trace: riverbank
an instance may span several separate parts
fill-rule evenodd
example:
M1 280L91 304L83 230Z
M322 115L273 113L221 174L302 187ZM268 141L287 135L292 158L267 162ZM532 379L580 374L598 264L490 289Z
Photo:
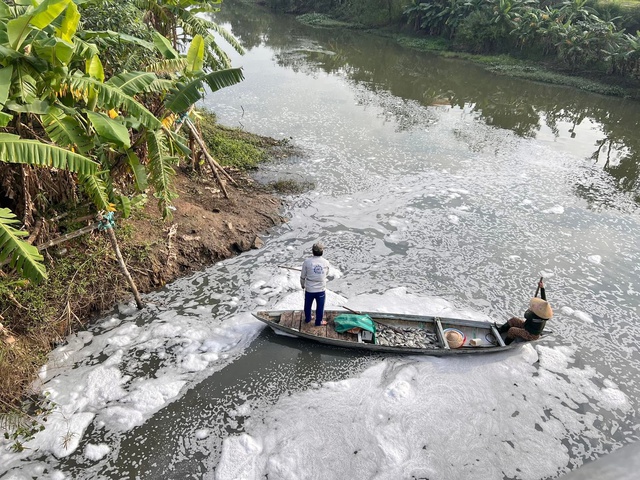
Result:
M454 43L438 36L429 36L412 31L400 25L390 25L373 28L359 23L352 23L334 18L329 14L313 13L300 15L296 18L303 24L318 28L363 30L376 35L392 38L403 47L448 58L455 58L470 62L480 66L494 74L544 83L569 87L588 92L604 95L635 99L640 99L640 80L636 81L626 78L605 75L594 71L584 70L573 71L562 64L545 61L534 61L503 54L499 55L477 54L461 51L455 48Z
M248 250L262 247L262 234L286 221L280 214L283 205L280 194L296 186L287 184L262 185L251 179L251 171L258 162L291 155L295 149L288 142L249 134L240 130L208 125L203 130L203 135L233 181L225 183L229 198L225 197L208 167L177 167L173 185L179 196L174 201L173 219L169 222L163 222L151 194L145 206L128 218L117 218L115 231L125 262L140 293L151 292L177 279ZM106 314L119 303L133 301L131 292L106 235L95 229L94 231L46 250L44 254L49 278L45 283L7 291L0 299L0 321L4 328L0 334L0 412L10 412L31 393L29 387L52 347L75 331L84 329L91 320Z

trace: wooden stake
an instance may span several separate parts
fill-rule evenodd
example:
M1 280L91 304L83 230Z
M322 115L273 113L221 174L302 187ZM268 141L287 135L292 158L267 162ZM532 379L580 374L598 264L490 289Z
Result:
M136 286L128 270L121 253L119 247L115 233L112 227L106 219L101 214L97 214L97 220L104 224L106 220L106 227L105 229L114 250L120 267L131 288L138 309L144 309L144 304L141 299Z

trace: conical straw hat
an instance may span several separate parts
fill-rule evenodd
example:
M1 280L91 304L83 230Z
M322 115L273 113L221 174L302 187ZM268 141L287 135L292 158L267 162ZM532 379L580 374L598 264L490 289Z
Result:
M550 304L546 301L540 298L535 297L530 300L529 310L530 310L541 319L549 320L553 316L553 312Z

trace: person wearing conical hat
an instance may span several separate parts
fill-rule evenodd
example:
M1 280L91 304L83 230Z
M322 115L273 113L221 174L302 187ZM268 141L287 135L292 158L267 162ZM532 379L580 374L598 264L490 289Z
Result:
M547 321L553 316L553 312L549 303L546 299L545 288L541 279L538 284L540 294L540 298L534 296L530 302L529 307L524 314L524 320L517 317L512 317L504 324L498 328L498 333L506 333L505 345L511 344L517 337L527 341L537 340L545 327Z

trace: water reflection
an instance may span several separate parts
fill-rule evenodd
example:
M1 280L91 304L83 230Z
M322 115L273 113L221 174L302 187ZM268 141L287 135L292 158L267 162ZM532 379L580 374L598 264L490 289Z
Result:
M292 17L274 16L265 11L257 13L245 5L227 4L215 19L230 23L233 32L248 49L265 44L275 51L278 65L311 74L323 72L341 76L360 87L376 92L385 91L404 101L384 106L387 114L394 116L400 129L408 130L424 124L424 120L409 108L411 100L425 106L463 109L483 120L488 125L511 130L518 135L561 144L571 153L585 158L608 174L619 191L629 194L636 203L640 203L640 139L637 134L640 113L639 102L590 94L571 89L493 75L474 65L401 48L394 40L357 32L309 28L300 24ZM588 190L576 187L576 194L590 201L592 196ZM374 101L386 98L381 95L369 98Z

